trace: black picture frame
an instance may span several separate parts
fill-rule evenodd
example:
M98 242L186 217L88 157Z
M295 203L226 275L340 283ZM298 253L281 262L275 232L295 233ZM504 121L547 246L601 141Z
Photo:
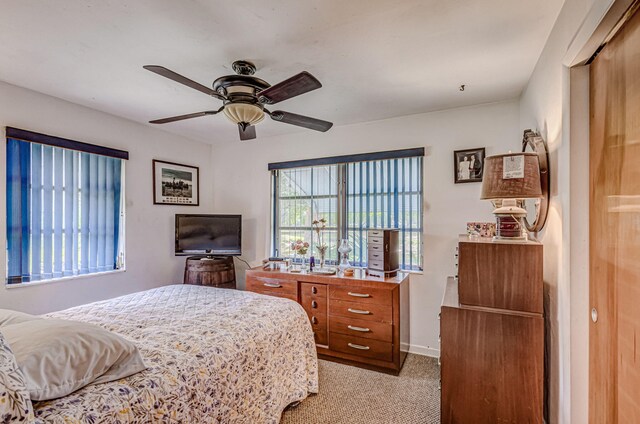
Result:
M199 167L158 160L152 160L153 182L153 204L160 205L199 206Z
M461 150L457 150L453 152L454 160L454 180L455 184L462 183L481 182L483 177L485 153L485 147L481 148L477 148ZM468 162L468 164L464 164L464 162ZM465 172L467 168L469 172Z

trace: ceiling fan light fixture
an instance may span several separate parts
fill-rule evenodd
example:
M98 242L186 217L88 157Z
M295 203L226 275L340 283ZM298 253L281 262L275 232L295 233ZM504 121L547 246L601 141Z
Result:
M333 124L327 121L283 111L271 112L263 108L263 104L275 104L319 88L323 86L310 72L304 71L274 85L254 76L255 70L255 65L248 61L235 61L232 66L237 75L225 75L214 80L211 89L177 73L158 65L145 65L144 69L188 87L199 91L223 102L219 109L187 114L149 121L153 124L163 124L210 115L214 115L223 112L231 122L238 126L240 139L244 141L256 138L256 132L255 125L265 119L265 112L275 121L323 132L329 130Z
M236 124L245 123L250 125L254 125L260 122L264 119L264 111L259 107L253 104L247 103L229 103L225 105L223 112L229 120Z

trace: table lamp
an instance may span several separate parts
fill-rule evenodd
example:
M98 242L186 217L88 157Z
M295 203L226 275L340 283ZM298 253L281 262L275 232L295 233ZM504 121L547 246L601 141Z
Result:
M509 153L500 155L490 156L485 159L483 177L481 199L486 200L492 200L495 208L494 212L497 220L495 241L504 241L521 242L529 240L523 218L528 213L521 207L523 199L541 198L542 195L538 155L534 153Z

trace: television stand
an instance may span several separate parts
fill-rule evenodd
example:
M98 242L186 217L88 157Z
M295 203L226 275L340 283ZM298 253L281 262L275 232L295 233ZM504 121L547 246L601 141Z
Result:
M222 257L209 255L205 257L199 256L192 256L187 258L185 263L184 284L190 284L199 285L222 288L236 288L235 269L233 257L231 256Z

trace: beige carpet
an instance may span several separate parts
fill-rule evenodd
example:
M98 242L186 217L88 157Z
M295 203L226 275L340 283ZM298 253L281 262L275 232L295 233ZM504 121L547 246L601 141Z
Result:
M320 393L309 397L296 407L284 412L280 424L435 424L440 422L440 393L438 389L439 371L437 359L416 355L409 355L398 377L322 360L319 361Z

